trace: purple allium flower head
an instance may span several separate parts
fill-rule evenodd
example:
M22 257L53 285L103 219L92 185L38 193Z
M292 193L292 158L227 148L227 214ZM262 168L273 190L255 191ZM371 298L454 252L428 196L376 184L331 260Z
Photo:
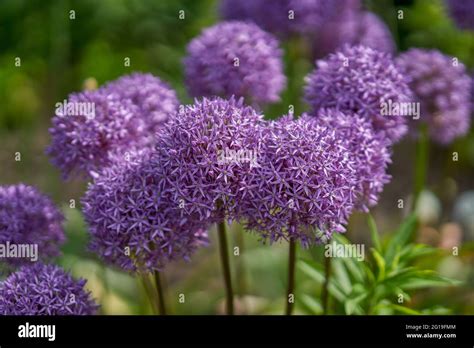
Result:
M247 98L247 101L259 104L279 101L280 93L286 85L286 78L283 72L282 53L277 40L270 34L264 31L254 24L234 21L220 23L204 30L201 35L191 41L187 48L188 54L184 61L187 86L191 95L196 97L217 95L224 97L237 96Z
M321 28L317 35L316 41L314 44L315 57L323 57L330 53L332 53L345 44L367 46L382 52L395 53L395 44L391 32L383 21L376 15L370 12L358 12L344 21L328 23Z
M326 126L335 130L337 134L345 139L346 147L349 150L351 158L354 162L354 166L359 182L359 187L357 190L360 194L356 203L356 208L362 211L366 211L377 203L380 194L383 190L384 185L390 181L391 177L387 173L387 168L391 161L390 141L374 131L370 122L358 115L346 114L334 109L320 109L316 118L310 117L314 122L322 126Z
M157 129L166 118L167 113L174 110L178 104L174 92L165 85L157 78L150 75L136 74L124 77L97 90L71 94L67 101L67 107L61 107L53 118L50 130L52 141L47 150L52 159L53 164L60 168L65 179L78 174L83 176L92 175L112 163L111 158L114 154L152 146L154 135Z
M75 280L70 274L59 267L54 265L46 265L39 263L29 266L24 266L14 273L13 273L0 283L0 314L5 315L94 315L99 307L91 297L90 293L83 288L87 281L83 279Z
M336 128L319 125L313 118L304 117L294 120L289 115L264 126L263 146L260 152L260 165L245 175L239 194L238 216L247 223L249 229L257 231L264 239L272 242L280 240L298 240L305 247L331 236L332 232L342 232L359 194L357 190L359 183L355 168L357 164L349 150L343 134Z
M361 7L361 0L338 0L334 1L320 0L289 0L289 9L294 11L293 29L298 32L305 34L309 34L313 35L326 26L336 23L342 23L346 20L350 19Z
M22 184L6 186L0 186L0 244L36 244L38 247L38 256L43 259L57 256L60 254L59 247L65 240L63 225L64 218L61 212L48 197L39 192L36 188ZM19 265L31 262L31 259L11 258L5 260L11 265Z
M286 36L290 34L293 20L289 18L290 0L233 0L223 0L220 5L220 10L222 17L226 20L237 20L253 22L263 29L279 36Z
M72 94L68 97L68 105L94 105L94 114L87 114L71 115L58 112L52 121L53 125L50 131L52 141L47 150L52 159L53 164L60 168L65 179L78 174L83 175L89 175L110 164L110 156L112 152L125 148L129 148L141 139L141 131L145 126L143 121L134 116L138 114L138 109L130 100L122 99L116 94L108 94L103 89Z
M167 185L166 178L157 177L149 161L149 151L131 152L127 159L120 161L116 160L114 164L104 169L89 187L82 201L84 206L83 211L91 236L90 249L109 263L131 272L142 272L160 271L168 262L178 259L187 259L196 248L206 243L207 237L205 224L193 221L176 202L167 201Z
M176 92L158 78L150 74L138 73L134 73L120 78L107 84L104 88L111 93L116 93L122 98L129 99L139 108L140 114L143 118L145 122L145 126L149 136L153 137L155 132L157 132L163 123L167 121L168 117L177 110L179 103Z
M165 126L157 140L156 150L151 158L158 176L162 178L162 187L166 187L171 201L182 202L183 209L190 215L197 215L199 220L211 222L220 222L226 217L232 217L232 212L239 203L235 198L236 192L244 185L243 178L259 164L258 154L261 143L261 127L263 116L250 107L244 105L241 97L238 101L232 97L228 100L217 97L210 99L205 98L183 108Z
M306 77L305 99L312 108L311 115L317 115L317 111L321 108L335 108L343 112L356 113L370 121L375 131L380 133L394 142L398 141L407 131L406 116L388 116L382 115L382 103L399 103L412 101L412 93L408 86L408 79L399 71L388 53L380 52L366 46L345 46L325 59L316 61L316 69Z
M448 144L458 137L467 133L470 125L471 97L472 80L468 75L463 64L452 57L447 56L436 50L419 49L415 48L401 54L396 61L401 70L411 79L410 86L414 93L417 100L421 105L420 109L421 121L426 122L431 137L440 144Z
M462 29L467 29L474 30L474 2L470 0L447 0L448 9L456 24Z

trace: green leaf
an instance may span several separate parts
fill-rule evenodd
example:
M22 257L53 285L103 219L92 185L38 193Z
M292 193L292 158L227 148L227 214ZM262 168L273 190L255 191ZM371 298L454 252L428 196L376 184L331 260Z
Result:
M361 267L362 267L367 278L367 283L370 284L374 284L376 281L374 273L371 269L366 262L362 263L361 262Z
M360 283L364 282L364 273L363 262L359 262L355 260L352 258L342 258L341 261L343 262L351 277L354 278L354 281Z
M357 282L364 282L364 277L365 279L364 272L365 274L364 267L364 263L357 261L353 258L341 258L342 264L343 262L351 277ZM333 240L341 244L349 244L348 239L339 234L333 236Z
M407 289L415 289L431 287L439 287L459 285L463 283L462 282L454 280L439 276L440 275L433 274L432 277L425 277L425 279L421 279L415 278L410 280L405 283L404 288Z
M357 314L361 314L363 313L362 309L359 304L362 301L366 298L368 294L367 293L363 293L356 297L347 299L344 304L345 313L348 315Z
M388 265L390 265L394 259L397 249L399 250L409 241L417 227L417 219L415 215L411 214L408 218L403 221L398 230L393 237L389 242L385 254L385 260Z
M313 263L306 261L300 260L297 265L298 269L311 278L320 284L324 283L325 276L323 271L319 269L318 270L319 266ZM340 285L332 277L329 282L328 289L329 293L339 301L342 302L347 298L347 294L345 294Z
M320 271L317 266L314 262L306 260L300 260L298 261L297 262L297 267L305 274L318 283L323 283L325 278L324 274L321 269Z
M403 306L391 303L386 305L387 307L392 309L397 312L408 315L419 315L423 314L416 310Z
M388 265L388 272L396 271L400 264L399 264L401 256L401 252L400 248L397 248L395 255L391 263L389 264Z
M419 257L424 256L430 255L435 253L438 252L438 249L422 244L417 244L413 245L411 244L406 246L401 250L400 255L400 261L404 263L411 261Z
M372 253L378 269L377 278L378 281L382 281L385 277L385 261L381 254L375 249L373 248L371 248Z
M427 287L436 287L457 285L461 284L461 282L438 275L436 272L428 270L417 270L413 268L408 268L404 270L385 279L384 284L388 286L399 287L404 290L411 289L417 289Z
M332 237L332 239L341 244L350 244L350 241L345 237L341 234L334 234Z
M376 223L371 214L369 212L368 214L368 223L371 234L371 237L374 247L377 251L381 251L381 245L377 228Z
M411 301L411 296L406 292L404 290L400 288L396 288L394 293L396 293L398 295L402 295L404 299L404 300L409 301Z
M339 259L333 259L332 262L332 268L335 276L345 293L350 293L350 292L352 288L351 281L343 264Z
M434 307L421 310L421 313L425 315L445 315L452 314L452 309L440 306L434 306Z
M300 304L304 306L308 311L315 315L322 314L323 312L322 306L318 300L312 297L305 294L301 294L299 298Z

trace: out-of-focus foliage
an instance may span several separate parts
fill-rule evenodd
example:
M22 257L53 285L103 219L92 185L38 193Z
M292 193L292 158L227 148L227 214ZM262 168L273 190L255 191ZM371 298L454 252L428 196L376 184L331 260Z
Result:
M373 247L370 250L370 256L361 261L355 258L346 257L342 258L332 258L331 263L332 277L329 278L328 290L335 302L333 307L336 314L442 314L450 313L448 309L441 306L417 309L410 306L410 292L417 289L442 287L452 285L459 285L458 281L441 276L436 271L424 269L416 264L420 258L440 252L436 249L422 244L410 242L416 230L417 220L415 216L410 216L403 222L395 233L382 244L374 220L369 215L369 225ZM300 260L299 269L310 279L320 284L325 284L325 274L322 264L313 260ZM321 313L321 306L319 301L307 294L303 294L301 300L303 305L309 311L315 314ZM348 239L340 235L334 235L334 243L342 245L349 245Z

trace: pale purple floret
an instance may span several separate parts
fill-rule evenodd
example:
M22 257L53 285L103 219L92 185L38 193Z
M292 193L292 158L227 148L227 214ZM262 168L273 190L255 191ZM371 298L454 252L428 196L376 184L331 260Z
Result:
M46 265L40 263L28 266L24 266L17 271L11 274L4 280L0 284L0 315L94 315L99 307L92 298L90 292L85 289L86 280L82 279L75 280L70 273L65 271L59 267L54 265Z
M346 113L356 113L369 121L372 125L374 130L394 142L400 140L407 131L407 116L382 115L382 103L401 103L412 102L412 94L408 86L408 79L399 70L388 53L381 52L365 46L350 46L346 45L335 53L331 54L325 59L316 61L316 69L306 77L305 100L311 107L310 115L316 115L320 108L333 108Z
M241 203L235 199L235 194L245 183L244 178L259 162L260 158L255 157L259 152L261 144L261 125L264 117L252 108L243 104L243 100L215 98L210 99L204 98L184 107L166 124L157 140L156 148L152 160L157 175L162 178L161 187L165 187L168 194L173 202L181 202L185 211L192 216L197 215L199 220L214 223L233 216L235 208Z
M169 262L182 259L189 260L191 254L199 247L207 243L206 224L193 220L177 202L169 200L167 178L158 177L150 164L148 150L130 154L126 160L117 161L106 169L90 184L83 200L83 210L91 237L90 249L107 262L126 271L144 273L162 270Z
M370 12L356 12L346 20L337 22L329 23L323 26L316 36L314 44L314 50L315 56L319 58L335 51L340 48L345 44L354 45L361 45L370 47L376 50L393 54L395 51L395 44L391 32L384 22L376 15Z
M41 193L34 187L23 184L0 186L0 244L6 245L7 243L19 245L22 244L36 244L38 248L38 255L42 260L60 255L60 245L62 245L65 239L63 227L64 217L60 210L57 208L50 198ZM3 259L10 265L15 266L30 263L32 262L31 258L11 258Z
M421 105L420 109L421 119L412 122L413 126L418 121L426 122L431 137L437 142L445 145L450 143L458 137L465 135L469 131L471 114L471 97L472 81L466 70L465 66L455 58L445 55L436 50L431 50L415 48L401 54L396 61L401 70L410 78L410 86L414 93L417 100Z
M68 98L68 105L75 106L82 105L92 107L93 112L85 112L81 110L61 110L53 117L50 132L52 140L47 152L53 164L60 168L64 179L76 176L84 177L93 176L103 168L111 164L114 156L125 152L152 146L155 133L166 119L169 112L174 112L178 105L175 93L171 90L157 78L147 74L134 74L129 76L125 76L97 90L71 94Z
M370 123L365 119L357 115L343 113L334 109L320 109L315 117L303 116L322 126L326 126L335 130L339 137L343 137L351 157L354 162L354 167L359 183L357 190L359 193L356 203L356 209L366 212L371 207L375 206L383 189L384 185L390 181L391 176L387 174L387 168L391 161L391 155L390 142L384 137L374 131Z
M459 28L464 29L474 30L474 2L471 0L447 0L448 9L451 16Z
M255 24L236 21L229 21L220 23L206 29L197 37L190 42L187 48L187 55L184 60L186 80L186 84L191 95L195 97L208 96L214 96L229 97L233 95L246 98L249 103L263 104L279 101L281 93L286 84L286 78L283 72L282 51L276 38L261 29Z
M290 115L270 123L264 128L263 147L259 153L260 165L247 174L239 192L238 216L247 223L248 229L256 231L263 239L272 242L283 240L299 241L305 247L329 238L333 232L342 232L359 194L357 190L359 183L356 168L357 162L348 149L343 133L332 127L322 126L305 116L294 121Z

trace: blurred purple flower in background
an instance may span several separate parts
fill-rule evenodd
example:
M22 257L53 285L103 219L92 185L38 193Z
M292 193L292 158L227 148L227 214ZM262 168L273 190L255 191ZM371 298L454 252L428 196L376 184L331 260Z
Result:
M281 100L279 96L286 84L286 78L283 71L282 51L276 38L261 29L255 24L236 21L220 23L204 30L201 35L191 41L187 48L187 56L184 60L187 86L190 94L195 97L216 95L223 97L229 97L233 95L246 98L247 102L261 104L275 102Z
M357 176L357 163L347 146L345 135L336 128L319 125L313 118L303 117L295 120L290 116L285 116L278 120L271 122L264 130L264 142L259 156L261 165L247 174L239 192L238 216L247 223L248 230L257 231L262 238L271 242L282 240L300 241L305 247L331 236L332 232L342 232L358 196L359 180Z
M391 177L387 173L387 168L391 161L390 141L374 131L369 121L357 115L347 114L341 112L334 109L320 109L316 118L311 117L312 120L319 125L334 129L337 134L345 140L346 146L350 153L351 159L355 162L354 166L359 182L359 188L356 190L361 194L357 197L356 206L357 209L365 212L371 207L377 204L379 196L383 189L384 185L390 181Z
M464 135L468 132L470 124L472 79L467 75L464 65L455 58L445 55L436 50L431 50L414 48L400 54L396 61L397 65L410 79L410 86L414 93L417 101L421 103L421 120L428 125L430 136L437 142L441 144L448 144L458 137Z
M114 154L152 146L154 135L158 128L166 119L169 112L174 111L178 105L175 93L157 78L149 74L135 74L118 79L97 90L71 94L67 101L67 105L61 107L52 120L52 126L50 130L52 141L46 152L51 156L52 163L61 169L64 179L75 175L90 176L111 164L111 158Z
M40 263L29 266L24 266L14 273L13 273L0 283L0 314L5 315L94 315L99 307L91 297L90 293L83 288L87 281L83 279L75 280L70 274L59 267L54 265L45 265Z
M36 244L38 248L38 255L40 259L54 257L60 255L60 246L65 240L63 225L64 218L62 213L55 205L50 198L39 192L36 188L22 184L15 185L0 186L0 244ZM20 258L5 258L9 265L18 265L30 263L33 260Z
M84 206L83 211L91 236L90 249L106 261L127 271L136 272L149 272L162 270L168 262L179 259L189 260L190 255L200 246L206 244L207 237L205 224L192 220L179 205L179 202L167 201L167 178L157 177L150 165L148 150L135 153L131 153L128 159L116 160L114 164L104 170L89 187L82 201Z
M304 93L306 102L311 106L311 115L317 115L319 108L334 108L343 112L358 114L369 121L376 132L381 134L393 142L400 140L407 130L406 116L391 116L382 115L382 103L403 103L412 101L412 94L408 86L408 80L396 67L390 55L364 46L346 46L330 55L326 59L316 61L316 69L306 77L306 84Z
M192 216L197 215L199 220L211 223L220 222L227 216L232 215L232 210L241 203L235 200L236 192L246 183L242 180L259 164L258 156L261 144L260 132L263 116L250 107L243 104L243 99L237 100L232 97L228 100L216 97L210 99L205 98L183 108L166 124L157 140L156 148L152 160L156 175L162 179L161 187L165 188L171 202L182 202L183 210Z
M290 0L223 0L220 4L220 13L225 20L238 20L252 22L256 24L263 29L278 36L286 36L290 34L293 20L289 18L289 6Z
M474 28L474 2L470 0L447 0L447 6L450 14L457 26L462 29L466 29L473 30Z
M220 7L220 11L223 18L227 20L237 20L253 22L265 30L274 34L281 36L286 36L296 33L313 35L328 23L340 23L346 20L354 12L360 8L360 0L339 0L335 1L319 0L222 0Z
M391 32L384 22L376 15L370 12L357 12L343 21L327 23L319 30L313 43L315 57L320 58L341 48L344 44L355 45L361 45L373 48L373 49L394 54L396 47Z
M328 26L336 23L340 24L352 18L361 7L361 0L339 0L335 1L319 0L289 0L289 9L294 11L294 18L292 26L295 31L304 34L313 35Z
M121 98L131 100L140 110L140 117L144 119L146 129L141 131L150 137L154 137L154 133L158 131L162 124L168 120L169 115L175 112L180 104L175 91L166 83L162 82L159 78L147 73L131 73L133 74L123 76L107 84L103 88L111 94L117 93Z

